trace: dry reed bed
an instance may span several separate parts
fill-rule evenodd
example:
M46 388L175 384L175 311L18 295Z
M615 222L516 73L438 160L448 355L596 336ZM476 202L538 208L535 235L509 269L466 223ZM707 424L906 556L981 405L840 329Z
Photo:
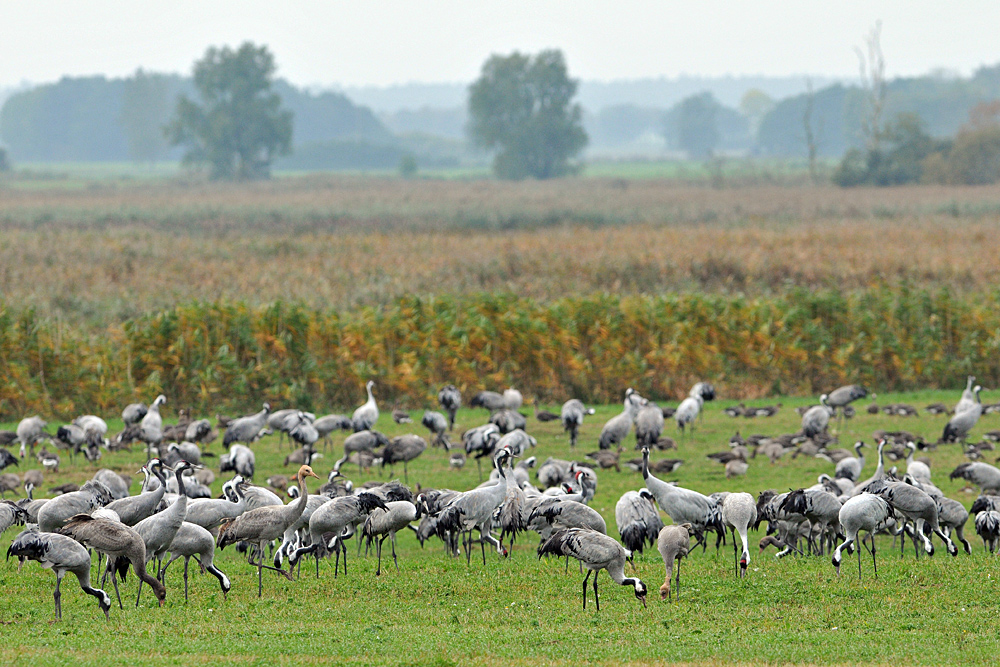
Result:
M640 225L596 228L569 226L499 233L433 232L347 234L261 232L220 236L176 233L139 226L110 227L104 230L76 230L55 225L43 233L21 229L0 230L0 287L7 304L36 307L43 313L98 326L190 300L243 300L259 306L282 298L320 308L342 308L385 302L406 294L464 294L505 291L546 301L565 296L599 292L656 294L675 290L757 294L778 293L793 286L858 289L881 283L909 282L918 286L949 287L957 292L988 291L1000 283L1000 241L995 220L983 218L959 222L940 216L894 220L805 221L795 225L762 224Z

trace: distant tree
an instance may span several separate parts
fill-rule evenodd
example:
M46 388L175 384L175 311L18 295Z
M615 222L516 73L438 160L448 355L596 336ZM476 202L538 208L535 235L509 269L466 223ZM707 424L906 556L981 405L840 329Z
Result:
M404 178L411 178L417 175L418 169L418 164L415 156L411 153L405 153L400 159L398 168L400 175Z
M145 73L140 67L131 78L126 79L122 97L122 106L119 118L127 139L129 156L133 161L151 163L162 157L168 145L164 136L163 127L168 118L170 110L168 97L170 85L165 76Z
M679 104L676 116L677 130L676 134L679 147L687 152L690 157L699 159L711 156L719 141L719 133L716 120L716 115L720 105L709 91L683 99Z
M1000 99L982 103L970 110L969 122L961 128L947 157L945 177L946 182L972 185L997 183L1000 179Z
M750 127L750 132L754 141L756 141L759 128L764 118L775 106L774 100L763 91L756 88L746 90L740 101L739 110L748 120Z
M201 98L201 105L183 96L179 98L173 119L166 128L166 133L172 144L188 146L184 159L186 163L208 165L212 178L227 179L256 179L269 177L271 161L277 156L290 154L292 131L292 113L281 108L281 97L271 90L275 71L274 58L267 48L247 42L234 51L228 47L208 49L204 57L194 64L194 82Z
M11 169L11 165L6 149L0 146L0 173L10 171Z
M557 50L545 50L532 57L516 52L508 56L493 55L483 65L480 76L470 87L468 100L470 137L477 146L494 151L493 170L498 177L509 179L537 178L544 179L562 176L574 171L576 166L570 162L586 147L588 139L582 125L582 108L573 101L579 82L570 78L562 53Z
M813 130L813 116L815 97L811 80L807 78L807 84L806 103L803 115L804 138L807 150L808 167L811 181L815 184L819 182L817 165L818 145L816 138L816 134Z
M859 71L862 87L865 93L865 107L862 114L861 133L868 151L879 151L881 140L882 119L886 98L885 61L880 43L881 21L877 22L865 39L866 50L855 47L859 62Z
M849 150L834 173L833 179L836 184L846 187L862 185L888 186L919 182L924 179L924 169L932 155L946 153L950 146L949 142L936 140L928 135L919 116L911 113L900 113L894 121L885 125L879 132L881 148L865 152L858 149Z

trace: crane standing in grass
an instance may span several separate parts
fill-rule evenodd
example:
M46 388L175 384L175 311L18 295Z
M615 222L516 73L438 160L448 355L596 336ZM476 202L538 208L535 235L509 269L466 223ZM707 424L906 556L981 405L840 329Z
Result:
M587 574L583 582L583 609L586 609L587 584L592 572L595 576L593 585L596 607L600 611L597 581L600 570L605 569L613 581L619 585L632 587L636 598L646 607L647 587L639 578L624 577L624 566L627 561L631 561L632 554L612 538L599 532L584 528L569 528L558 531L540 545L538 549L539 558L547 554L577 558L587 569Z

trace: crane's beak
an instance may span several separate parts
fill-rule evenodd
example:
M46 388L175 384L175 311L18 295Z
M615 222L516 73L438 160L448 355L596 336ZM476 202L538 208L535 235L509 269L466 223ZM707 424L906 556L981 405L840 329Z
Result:
M638 598L642 604L645 610L647 608L646 597L645 595L641 595L643 596L638 596Z

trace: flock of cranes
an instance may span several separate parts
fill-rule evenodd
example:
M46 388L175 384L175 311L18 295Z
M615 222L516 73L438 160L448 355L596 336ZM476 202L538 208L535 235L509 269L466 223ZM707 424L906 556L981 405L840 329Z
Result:
M595 607L600 608L597 580L602 569L646 606L647 584L625 573L635 554L655 544L666 569L660 594L664 601L680 595L680 562L714 533L717 547L732 539L734 576L746 578L752 556L749 533L767 522L767 535L757 544L761 554L774 545L779 559L791 553L827 555L839 574L845 553L857 553L860 579L862 549L869 551L877 577L875 534L890 533L903 551L908 537L916 556L933 555L936 537L953 557L959 552L952 535L971 553L963 531L970 514L960 502L946 497L933 483L929 462L916 455L941 443L964 441L984 411L972 377L937 443L931 444L905 433L878 433L874 474L864 479L866 443L856 442L852 450L835 449L829 422L853 415L850 405L868 394L855 384L821 395L819 404L802 410L800 432L774 438L733 436L728 450L708 456L726 466L726 478L743 475L758 453L776 462L788 451L829 461L835 467L816 482L787 491L701 493L657 477L674 472L683 460L650 461L650 450L677 448L679 444L663 434L666 420L673 418L682 436L695 429L706 402L715 399L715 387L700 381L675 410L660 407L628 388L621 411L606 422L586 463L550 458L538 465L518 390L478 393L468 405L490 411L488 423L464 431L460 445L449 438L463 396L453 384L443 387L437 396L443 412L427 410L419 420L457 468L469 457L492 464L489 477L471 490L411 488L396 481L355 486L346 476L348 463L364 469L401 464L408 484L408 464L428 450L428 442L416 433L390 438L375 429L380 415L372 381L366 384L367 400L350 415L317 416L295 409L274 411L265 402L259 412L235 419L217 418L225 453L219 457L219 472L232 474L216 499L208 489L216 477L202 462L218 432L207 418L165 426L159 409L168 400L161 394L148 406L132 403L121 412L125 430L110 439L106 420L86 414L50 434L43 418L23 418L14 433L0 432L0 445L19 445L22 460L41 443L96 463L103 451L141 442L147 455L140 494L129 495L131 479L104 468L81 487L66 485L54 499L34 499L33 492L45 482L40 470L28 471L23 478L26 500L0 502L0 533L15 525L27 525L11 542L6 556L36 561L55 572L55 615L62 618L61 583L67 572L76 575L81 588L109 616L113 601L103 588L110 576L118 606L123 606L119 586L131 569L138 580L137 607L145 584L161 606L166 598L165 570L183 557L186 600L190 558L217 579L224 596L233 584L217 565L215 552L235 544L257 571L259 597L263 595L264 569L291 579L304 558L320 559L334 557L334 577L347 572L348 540L375 550L379 576L386 539L398 570L397 536L411 530L421 543L440 538L446 553L471 563L475 544L485 565L488 549L503 558L526 532L538 533L537 555L575 558L587 572L582 584L584 609L591 575ZM978 486L982 495L973 503L974 528L991 552L1000 546L1000 494L1000 469L974 459L957 467L950 476ZM642 488L626 491L615 504L614 519L620 541L609 535L605 518L589 505L598 489L598 470L619 467L619 456L632 432L641 457L625 464L642 475ZM257 472L254 442L275 431L300 446L285 459L300 466L292 480L278 474L267 479L273 490L252 483ZM557 414L534 409L538 421L559 421L575 449L584 420L595 411L573 398ZM324 485L311 494L306 480L320 477L312 468L336 430L350 431ZM782 407L754 408L725 409L730 416L768 417ZM43 469L58 470L59 454L42 449L37 458ZM11 472L0 476L0 491L15 491L22 480ZM20 463L11 452L0 448L0 470ZM412 423L407 412L393 410L397 423ZM887 456L907 466L885 468ZM293 498L286 505L276 490ZM90 551L99 555L95 571Z

